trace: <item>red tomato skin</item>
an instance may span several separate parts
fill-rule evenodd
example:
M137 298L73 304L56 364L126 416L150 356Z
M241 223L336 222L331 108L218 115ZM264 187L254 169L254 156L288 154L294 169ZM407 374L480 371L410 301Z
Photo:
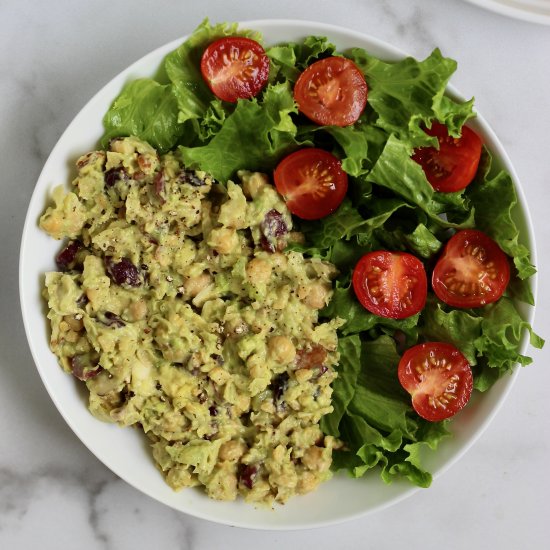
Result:
M473 390L473 375L468 361L462 353L453 344L438 342L427 342L408 349L402 356L398 366L398 378L403 388L411 395L413 408L418 415L427 420L433 422L440 421L453 416L465 407L469 401ZM440 363L443 359L446 363Z
M327 151L317 148L305 148L292 153L279 162L274 172L274 181L276 189L283 197L291 213L304 220L314 220L322 218L334 212L340 205L346 195L348 187L348 178L339 159ZM330 178L325 181L321 181L323 172Z
M454 192L459 191L467 187L475 177L479 164L482 148L482 141L475 131L467 126L462 127L460 139L449 136L447 127L443 124L434 122L430 128L425 130L427 134L437 138L439 143L439 149L432 147L424 147L416 149L412 158L423 167L426 177L435 190L441 192Z
M510 278L510 265L507 257L497 243L484 233L478 230L469 229L457 232L446 244L443 251L434 268L432 275L432 288L437 297L446 304L458 308L478 308L497 301L502 296L506 289ZM470 276L470 280L464 280L459 277L455 281L450 273L460 274L461 265L465 274ZM470 294L460 290L463 283L470 284ZM481 280L479 276L481 271L486 271L486 276L482 279L485 288L481 287ZM471 254L478 248L477 257ZM492 263L491 267L484 267L485 263ZM484 256L485 262L479 259ZM459 285L453 288L453 284Z
M300 111L312 121L320 125L333 125L342 127L354 124L359 118L367 103L368 87L362 72L353 61L343 57L335 56L322 59L313 63L303 71L297 80L294 87L294 98Z
M257 95L266 85L269 77L270 61L262 46L254 40L244 37L223 37L211 43L204 51L201 60L201 71L203 78L213 93L221 100L234 103L239 99L248 99ZM228 71L228 75L224 77L224 71Z
M427 296L427 276L422 262L413 255L403 252L375 251L363 256L356 265L352 277L352 283L356 296L361 304L369 311L374 314L385 318L402 319L416 314L424 308ZM388 288L390 304L380 299L377 295L380 288ZM377 274L386 273L385 269L389 275L389 284L377 278ZM402 291L408 292L403 302Z

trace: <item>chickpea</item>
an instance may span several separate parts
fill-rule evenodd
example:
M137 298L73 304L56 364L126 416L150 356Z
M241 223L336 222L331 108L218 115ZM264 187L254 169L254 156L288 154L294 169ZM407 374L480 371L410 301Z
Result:
M302 463L310 470L314 471L323 472L327 470L329 466L330 462L323 457L324 448L318 447L314 445L306 450L302 459Z
M322 283L318 282L310 285L308 289L307 295L304 300L306 305L313 309L321 309L327 304L329 291L328 286Z
M290 290L289 285L285 285L277 289L276 297L273 302L272 307L276 310L280 310L284 309L287 305L289 300Z
M263 401L259 409L269 414L275 414L276 410L275 406L272 400L267 400Z
M320 480L312 473L306 470L301 476L298 483L297 490L298 494L304 494L313 491L318 485Z
M296 293L297 295L300 300L305 300L307 297L309 293L310 289L310 287L306 285L301 285L297 287Z
M63 317L63 321L66 322L69 327L72 331L79 332L84 327L82 318L77 319L74 315L67 315Z
M288 262L287 258L284 254L279 252L276 252L271 255L271 259L274 267L276 270L280 270L283 271L287 268Z
M314 373L313 373L312 369L309 369L305 368L303 369L299 369L295 371L295 376L298 383L302 383L306 382L312 378Z
M144 319L147 315L147 305L145 300L139 300L130 304L128 309L128 313L132 321L139 321Z
M236 398L234 405L237 414L241 414L250 410L251 400L250 396L241 394Z
M218 229L213 229L210 234L210 238L208 244L214 248L219 254L228 254L235 252L239 249L239 239L236 230L231 228L220 228Z
M259 354L252 354L247 360L247 366L249 370L250 377L253 379L264 378L268 375L268 370L265 364L264 358Z
M95 288L88 288L85 292L87 297L89 301L94 307L95 310L101 300L102 292L100 289Z
M287 471L285 471L276 476L275 480L277 485L281 487L291 489L295 488L298 482L298 477L296 472L294 469L290 469Z
M135 152L135 145L128 140L121 139L111 140L110 147L111 151L116 152L122 154L130 154Z
M254 258L247 264L246 271L249 280L253 283L265 283L269 280L271 276L272 268L270 264L266 261L260 258Z
M239 459L244 453L246 449L246 446L244 442L236 440L229 440L221 445L219 452L219 459L223 461L235 461Z
M230 374L226 370L221 367L215 367L209 371L208 375L211 380L216 384L220 386L226 383L230 379Z
M291 340L285 336L273 336L268 343L269 356L276 362L280 364L288 364L292 362L296 355L296 350Z
M211 283L212 279L211 275L207 272L203 272L202 274L192 277L186 280L183 284L185 291L186 296L193 298L196 296L205 288Z
M76 343L80 338L80 337L79 333L72 330L69 330L65 335L65 340L68 342L72 343Z
M259 193L262 188L269 184L267 176L262 173L256 172L251 174L249 173L244 173L242 186L243 192L246 197L252 199L256 197Z
M292 243L303 244L305 243L305 237L303 233L297 231L293 231L288 234L288 241Z

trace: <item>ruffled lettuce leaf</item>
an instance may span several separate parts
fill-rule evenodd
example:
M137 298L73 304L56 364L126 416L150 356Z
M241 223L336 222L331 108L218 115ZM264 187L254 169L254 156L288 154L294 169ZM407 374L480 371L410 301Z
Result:
M528 323L524 321L512 300L505 296L495 303L475 310L457 310L449 308L432 297L428 301L420 319L420 333L424 339L451 343L460 349L473 367L474 387L480 391L486 391L503 375L510 372L517 365L525 366L531 363L531 358L519 353L526 333L530 335L530 344L537 349L544 345L544 340L534 333Z
M465 356L471 365L476 365L478 349L474 341L481 336L483 318L470 311L453 309L449 309L442 303L431 296L422 312L421 327L422 335L426 340L446 342L455 345Z
M492 160L489 152L485 149L481 176L467 188L467 194L475 210L475 223L477 228L491 236L512 259L517 270L517 274L520 279L525 279L534 274L536 270L530 261L530 253L528 248L520 242L520 235L514 212L518 204L517 196L513 181L509 173L499 170L494 175L491 169Z
M532 359L524 356L519 353L522 339L526 331L530 334L530 344L536 348L541 348L545 341L533 332L528 322L524 321L513 302L508 298L504 297L483 309L481 328L481 336L476 339L475 345L479 353L485 357L489 366L498 369L502 372L510 371L516 364L525 365L532 363Z
M422 129L422 125L430 125L432 120L436 119L447 125L451 134L457 137L464 122L473 116L473 100L465 102L456 102L445 93L450 78L456 69L456 61L442 56L439 49L435 49L428 58L420 62L410 57L397 62L385 62L371 55L364 50L356 48L351 50L351 57L364 72L369 88L368 103L378 116L376 124L389 133L408 140L415 146L434 144Z
M131 135L138 136L163 153L175 147L185 128L178 120L178 107L177 100L170 85L163 85L151 79L138 79L127 84L106 113L103 120L105 132L101 140L102 147L108 147L109 142L112 138Z
M268 86L261 99L239 100L233 112L225 118L224 122L217 134L207 144L194 147L188 146L180 146L180 152L185 164L192 168L204 170L224 183L240 169L271 171L281 158L299 145L296 136L297 128L290 114L297 112L289 84L280 83Z
M393 319L381 317L371 313L362 306L356 298L351 283L344 284L339 281L337 281L331 301L321 312L321 316L328 318L333 318L337 317L346 321L344 325L339 331L344 335L355 334L365 332L378 327L384 327L405 332L417 326L418 322L418 314L404 319Z
M148 142L163 153L182 143L191 144L205 142L223 127L227 115L232 112L233 106L229 104L224 104L214 96L202 78L200 70L200 59L205 47L211 42L221 37L233 35L245 36L261 41L261 35L254 31L239 29L236 23L211 25L206 18L183 44L166 56L157 75L153 78L135 80L125 86L104 117L103 121L105 130L101 143L105 148L112 137L133 135Z
M251 38L257 41L261 41L261 35L255 31L239 29L236 23L222 23L212 26L206 18L185 42L175 50L167 55L163 64L165 73L173 86L174 94L177 99L179 109L178 120L181 124L189 120L198 122L206 115L212 101L217 101L202 77L200 69L200 61L205 48L212 42L220 38L237 35ZM192 127L202 138L201 125L197 123Z
M336 437L340 437L339 426L340 422L345 413L354 394L360 369L361 363L360 359L361 353L361 341L359 337L355 335L344 338L340 338L338 344L338 349L341 358L337 368L338 376L333 384L333 395L332 400L333 412L322 417L320 425L324 433L332 435Z
M394 135L390 135L382 153L367 178L372 183L385 188L424 211L431 220L442 227L459 228L473 227L474 222L474 211L462 193L437 193L429 183L420 165L411 159L412 149L410 143L400 140Z
M431 423L425 421L412 413L409 396L401 387L397 378L398 353L393 339L383 335L372 341L362 341L361 354L357 354L360 341L358 334L341 339L347 342L354 342L353 348L346 345L339 349L343 358L338 368L338 377L345 380L347 408L343 414L341 406L325 420L322 427L333 435L340 435L346 443L345 449L335 452L333 465L335 469L346 469L353 477L359 477L376 466L381 468L382 479L388 483L400 476L406 477L419 486L426 487L431 484L431 474L422 467L421 455L424 448L435 449L442 438L448 435L445 422ZM361 369L357 369L356 361L361 362Z
M323 57L334 55L336 48L326 37L314 36L308 36L301 42L293 42L272 46L265 51L272 63L272 68L270 75L270 80L288 80L293 83L304 69L312 63Z

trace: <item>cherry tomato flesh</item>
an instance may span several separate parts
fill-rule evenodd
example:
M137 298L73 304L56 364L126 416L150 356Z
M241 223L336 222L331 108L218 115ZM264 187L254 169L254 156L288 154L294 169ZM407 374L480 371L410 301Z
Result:
M365 79L360 69L350 59L335 56L316 61L302 72L295 84L294 91L294 98L300 111L311 120L320 125L348 126L356 122L366 106L368 89Z
M438 298L447 304L459 308L471 308L480 307L494 302L500 298L506 289L510 278L510 267L507 257L495 241L481 231L468 229L457 232L446 244L442 254L436 264L432 274L432 287Z
M427 279L425 270L421 260L410 254L401 252L375 251L363 256L356 265L352 278L352 282L355 293L360 303L372 313L387 318L400 319L412 316L422 310L425 304L427 295Z
M256 96L265 86L268 81L270 62L262 46L257 42L251 39L243 37L224 37L213 42L205 50L201 59L201 72L204 79L213 93L221 100L234 103L239 99L246 99Z
M450 136L445 125L434 122L431 128L426 130L427 134L437 138L439 143L439 149L432 147L424 147L416 149L412 158L422 166L428 180L435 190L441 192L454 192L462 190L471 183L477 171L480 159L482 147L482 142L479 136L469 127L463 125L461 136L457 138Z
M448 343L430 342L414 346L406 351L401 358L398 367L398 377L402 386L412 397L412 406L419 416L429 421L441 421L454 415L459 411L469 402L473 387L473 375L468 361L456 347Z
M274 173L274 181L277 191L283 196L290 211L301 219L312 220L319 219L328 215L336 210L343 200L346 194L348 186L348 178L342 167L340 160L330 153L324 150L316 148L308 148L299 150L284 158L277 166Z

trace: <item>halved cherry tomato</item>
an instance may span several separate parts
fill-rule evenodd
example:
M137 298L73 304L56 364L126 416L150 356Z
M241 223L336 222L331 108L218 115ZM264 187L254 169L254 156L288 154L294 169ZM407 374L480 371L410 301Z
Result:
M375 251L363 256L356 265L352 278L352 282L355 293L360 302L366 309L375 314L386 318L401 319L414 315L423 309L427 295L427 279L424 267L421 261L411 254L401 252Z
M300 111L317 124L322 125L348 126L356 122L360 116L366 105L368 88L361 70L350 59L335 56L320 60L312 64L302 72L295 84L294 91L294 98Z
M417 345L407 350L403 355L398 366L398 377L402 386L412 397L412 406L419 416L429 421L440 421L454 415L467 404L471 396L473 385L473 378L471 369L467 359L456 347L448 343L430 342Z
M342 167L340 160L330 153L324 150L316 148L305 148L297 151L284 158L277 166L274 173L274 180L276 188L286 201L287 206L291 212L302 219L311 220L319 219L335 211L343 200L346 194L348 186L348 178Z
M439 143L439 149L432 147L424 147L416 149L412 158L422 166L428 180L437 192L455 192L463 189L471 183L477 171L480 159L482 147L482 142L479 136L467 126L462 126L461 138L455 138L449 135L447 127L443 124L434 121L431 128L425 130L428 135L436 137Z
M432 287L438 298L450 306L461 308L475 308L494 302L500 298L506 289L510 276L510 266L507 258L496 242L479 230L462 230L455 234L447 243L441 256L436 263L432 276Z
M269 74L270 62L262 46L257 42L251 39L243 37L224 37L213 42L205 50L201 59L201 71L204 79L214 94L223 101L235 102L240 98L246 99L256 96L263 88L267 82Z

